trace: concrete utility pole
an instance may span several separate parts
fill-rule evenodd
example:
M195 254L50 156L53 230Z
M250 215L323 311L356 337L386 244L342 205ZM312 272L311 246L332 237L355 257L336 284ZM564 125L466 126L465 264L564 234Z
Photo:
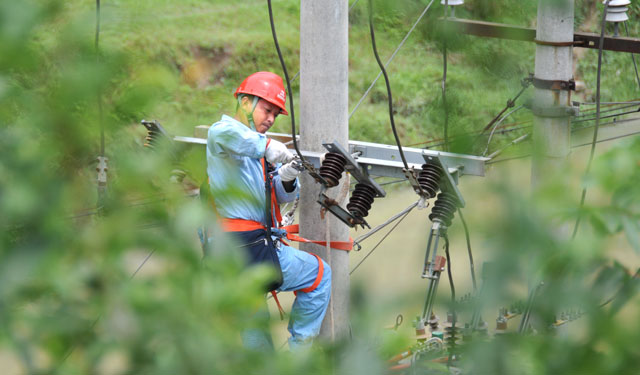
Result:
M348 0L301 0L300 21L300 122L301 149L309 151L326 152L321 143L336 141L346 148L348 147ZM322 246L311 244L300 244L303 250L314 252L323 258L332 268L332 297L320 334L323 338L333 340L347 337L349 330L349 252L328 249ZM348 241L348 227L327 212L323 220L320 215L320 206L316 201L319 195L320 185L307 175L302 178L302 188L300 198L300 228L302 237L314 240ZM348 196L348 184L343 176L340 185L329 190L328 195L337 199L342 205Z
M539 0L537 18L535 71L534 118L533 136L534 148L534 155L532 165L532 185L534 189L555 177L564 169L570 150L570 118L566 108L571 107L571 95L568 89L559 89L553 90L546 86L551 85L553 81L569 82L573 77L573 50L574 0ZM555 82L556 87L562 83Z

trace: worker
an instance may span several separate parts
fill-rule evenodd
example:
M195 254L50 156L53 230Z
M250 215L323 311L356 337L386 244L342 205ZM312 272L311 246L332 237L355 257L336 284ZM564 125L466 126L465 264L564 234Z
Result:
M329 301L331 289L331 268L318 256L287 246L282 239L274 235L278 228L279 204L295 200L299 193L299 183L297 178L300 173L293 155L282 142L267 138L265 134L273 124L279 114L288 115L285 105L286 97L282 77L270 72L257 72L247 77L234 92L237 102L236 112L234 118L225 115L209 128L207 143L207 171L214 204L223 230L230 232L240 241L248 257L249 264L269 264L275 269L277 277L267 289L281 291L296 291L296 297L292 307L288 329L290 333L289 346L291 350L309 347L319 332ZM250 342L248 346L261 346L261 343ZM249 340L244 336L246 346Z

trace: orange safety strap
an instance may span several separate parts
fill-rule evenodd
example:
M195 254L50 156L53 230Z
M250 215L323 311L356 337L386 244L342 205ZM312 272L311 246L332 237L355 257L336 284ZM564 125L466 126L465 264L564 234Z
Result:
M281 320L284 320L285 314L284 310L281 305L277 296L277 292L276 291L272 291L269 293L271 293L276 303L280 314Z
M261 223L256 221L241 219L219 218L220 225L224 231L231 232L238 232L251 231L259 229L263 229L266 227Z
M321 281L323 276L324 270L324 265L322 259L317 255L313 253L308 253L310 254L317 258L319 264L318 267L318 273L314 282L311 286L293 292L295 293L296 297L298 292L309 293L313 291L317 288Z
M298 242L318 244L318 245L327 246L327 241L319 241L309 240L295 234L299 233L299 224L294 225L286 226L279 228L286 231L287 235L287 239ZM330 248L341 250L348 251L352 250L353 246L353 240L350 236L349 241L333 241L328 244Z

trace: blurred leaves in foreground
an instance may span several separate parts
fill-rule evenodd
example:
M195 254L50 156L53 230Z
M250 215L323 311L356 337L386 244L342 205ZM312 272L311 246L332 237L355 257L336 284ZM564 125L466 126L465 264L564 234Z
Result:
M270 276L262 269L243 270L242 262L221 233L211 256L203 261L195 231L202 223L216 221L211 212L198 201L185 197L181 186L169 183L172 167L170 152L144 153L128 124L140 120L146 109L177 84L163 66L136 64L135 70L125 51L104 50L97 56L93 42L95 15L90 9L63 23L64 2L0 2L0 365L4 373L141 373L160 374L259 373L263 374L326 373L365 374L386 373L385 360L410 344L410 335L383 335L370 326L376 318L364 300L355 305L354 327L358 335L351 343L325 344L309 355L252 352L242 348L239 332L252 324L252 315L265 304L259 285ZM518 190L496 185L504 200L502 216L483 235L492 244L495 276L487 278L483 305L495 306L526 298L527 282L545 281L532 310L535 334L508 334L492 340L480 338L461 348L459 366L470 373L634 373L638 368L637 284L630 269L611 260L604 243L609 235L623 233L636 251L640 250L638 195L640 140L621 143L597 161L585 184L612 198L598 206L586 206L582 234L577 241L559 240L545 209L552 207L561 221L576 218L573 202L563 194L544 194L530 201ZM101 125L104 129L109 161L108 196L102 207L96 207L95 160L99 150ZM567 324L577 326L576 332L565 334L550 326L557 314L566 309L581 310L583 318ZM425 363L417 373L435 373L447 370L443 364ZM632 300L632 315L623 315Z

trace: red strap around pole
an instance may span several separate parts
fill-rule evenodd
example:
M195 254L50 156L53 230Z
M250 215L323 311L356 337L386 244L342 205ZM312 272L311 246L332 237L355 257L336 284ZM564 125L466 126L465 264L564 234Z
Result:
M309 240L299 236L295 234L299 232L299 225L297 224L293 225L281 227L283 229L287 232L287 239L294 241L306 243L311 243L324 246L328 246L326 241L319 241ZM329 247L334 249L348 251L352 250L353 246L353 240L350 236L349 241L335 241L329 242Z

